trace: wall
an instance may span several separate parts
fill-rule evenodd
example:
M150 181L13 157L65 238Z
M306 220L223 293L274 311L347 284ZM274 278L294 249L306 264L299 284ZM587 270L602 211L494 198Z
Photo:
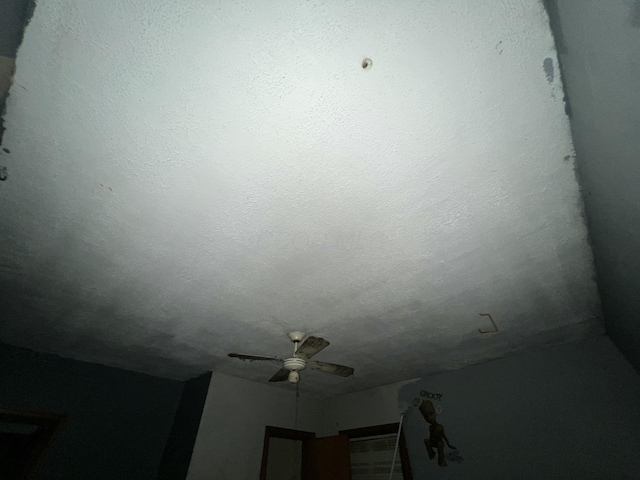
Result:
M24 27L30 18L35 6L35 0L3 0L0 4L0 144L2 144L2 139L4 131L3 118L5 112L6 102L6 96L12 84L15 67L15 56L20 43L22 39Z
M155 478L160 461L182 390L183 383L103 366L41 354L5 345L0 345L0 408L20 410L47 411L70 414L69 421L55 442L36 477L40 480L49 479L90 479L94 480L133 479L142 480Z
M295 391L293 387L287 390L214 373L211 380L187 478L191 480L254 480L259 476L263 446L265 425L287 428L295 428ZM322 401L304 394L304 386L300 385L301 395L299 399L298 430L319 432L322 422Z
M532 354L524 354L433 376L413 382L391 385L359 394L346 395L333 399L327 417L341 428L351 428L395 421L406 410L405 427L414 478L429 478L435 475L442 479L547 478L636 478L640 468L640 410L636 407L640 394L640 378L608 338L598 337L583 342L548 348ZM428 435L428 426L412 403L423 390L444 395L439 403L443 409L438 419L445 427L451 443L458 448L464 460L461 464L450 462L448 468L441 468L428 459L423 442ZM396 403L390 401L395 391Z
M267 480L300 480L301 476L303 442L300 440L295 440L272 437L269 442L269 447L267 469Z
M598 278L598 282L607 332L635 367L640 370L640 296L636 295L640 288L640 196L637 192L640 179L640 89L640 0L546 0L562 66L565 86L572 112L571 125Z
M158 480L184 480L187 475L206 399L211 378L211 372L189 380L185 384L181 398L164 452L158 475Z
M337 435L338 431L399 422L401 414L408 405L400 408L398 402L398 391L403 385L412 384L417 380L409 380L359 392L334 397L325 400L322 436Z
M24 28L30 19L35 7L35 0L3 0L0 4L0 56L14 57L22 40Z

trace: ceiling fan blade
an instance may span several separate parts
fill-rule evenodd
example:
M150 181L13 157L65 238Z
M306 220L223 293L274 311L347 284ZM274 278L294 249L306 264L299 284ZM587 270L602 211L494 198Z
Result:
M347 377L353 375L354 369L346 366L323 362L313 361L308 361L307 366L308 368L340 376Z
M228 356L233 358L237 358L242 360L257 361L275 361L279 362L283 361L280 358L274 357L257 356L234 353L229 353Z
M281 368L279 371L270 378L269 382L278 382L282 381L287 380L290 372L285 368Z
M322 338L310 336L306 339L298 349L295 356L302 357L308 359L316 354L329 345L329 342Z

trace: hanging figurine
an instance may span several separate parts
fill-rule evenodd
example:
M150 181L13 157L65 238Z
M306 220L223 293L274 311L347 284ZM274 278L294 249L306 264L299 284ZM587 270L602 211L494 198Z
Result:
M444 450L445 441L449 449L456 450L456 448L450 444L445 434L443 426L436 421L436 411L431 401L429 400L424 400L420 405L419 410L423 417L430 425L429 429L430 433L430 438L424 440L425 445L430 459L435 458L435 453L434 449L437 449L438 459L438 465L442 467L447 466Z

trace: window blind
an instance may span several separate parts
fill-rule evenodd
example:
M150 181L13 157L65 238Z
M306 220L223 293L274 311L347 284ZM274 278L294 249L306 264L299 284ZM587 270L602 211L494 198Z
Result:
M352 480L389 480L389 476L393 459L395 448L396 438L395 434L381 436L352 439L350 442L350 456L351 462ZM398 454L396 461L392 480L403 480L401 462Z

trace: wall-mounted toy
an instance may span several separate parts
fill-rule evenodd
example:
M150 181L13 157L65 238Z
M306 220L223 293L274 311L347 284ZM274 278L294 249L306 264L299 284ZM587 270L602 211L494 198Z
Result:
M493 324L494 330L490 330L484 331L480 329L478 329L479 333L482 334L495 333L499 331L499 330L495 322L490 314L487 314L481 313L480 316L488 316L492 324Z
M463 462L463 457L460 455L458 450L451 450L453 451L447 453L446 456L447 460L451 462L459 464Z
M444 449L445 444L457 454L457 449L449 443L448 439L445 434L444 427L436 421L436 410L430 400L424 400L419 407L420 412L424 418L430 425L429 429L430 435L429 439L424 439L424 443L430 459L434 458L437 450L438 460L438 465L442 467L447 466Z

